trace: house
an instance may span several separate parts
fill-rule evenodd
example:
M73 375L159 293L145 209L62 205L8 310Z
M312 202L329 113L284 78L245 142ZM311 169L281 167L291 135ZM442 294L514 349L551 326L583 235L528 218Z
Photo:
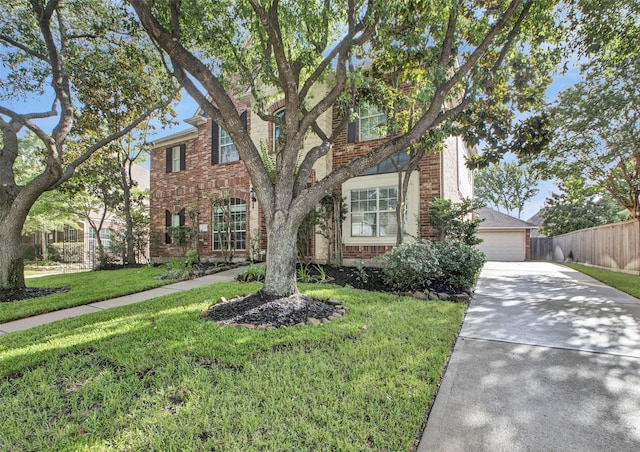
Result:
M181 226L188 226L197 232L197 248L202 259L221 259L227 246L220 227L223 210L211 200L224 198L228 199L227 213L230 217L235 259L255 258L266 251L266 232L259 204L254 196L250 178L228 134L200 110L185 121L191 128L155 140L151 145L150 215L152 240L150 253L153 261L159 262L182 256L185 251L167 232ZM345 264L351 264L380 255L396 244L396 224L395 213L398 189L398 174L391 161L386 161L360 175L345 182L340 188L348 209L341 236L341 252ZM410 178L406 212L406 231L410 236L431 238L435 232L429 223L428 209L430 201L440 196L455 201L473 196L473 175L465 166L465 158L472 152L459 137L450 137L443 152L425 156ZM314 165L311 181L322 179L331 171L366 153L388 138L382 136L379 125L386 120L385 112L375 106L364 105L359 112L358 120L351 123L333 145L331 151ZM237 112L258 148L272 150L279 131L277 126L263 121L252 112L253 98L247 94L236 99ZM311 258L321 262L327 259L327 240L319 234L312 234ZM326 131L332 130L341 120L338 114L329 110L317 122ZM315 136L305 138L304 149L309 149L319 142ZM284 102L275 102L269 109L269 114L279 114ZM403 164L407 159L406 152L394 156Z
M510 216L492 209L484 207L477 210L474 215L484 220L480 223L477 236L484 241L477 246L480 250L484 252L488 261L522 261L531 259L531 231L535 226L525 221Z
M118 219L114 213L94 210L89 213L89 217L61 227L57 230L50 230L24 236L25 256L28 260L35 260L42 259L48 252L48 259L61 262L67 270L87 270L94 269L98 263L98 258L96 234L90 223L101 224L100 236L103 246L108 249L114 232L123 229L122 220ZM131 167L131 176L140 190L148 190L150 186L150 170L139 163L133 163ZM139 250L138 262L148 261L149 249L148 243L143 249Z

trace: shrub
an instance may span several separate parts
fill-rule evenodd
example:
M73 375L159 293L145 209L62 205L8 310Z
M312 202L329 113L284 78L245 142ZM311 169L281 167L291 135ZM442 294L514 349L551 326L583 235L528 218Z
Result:
M165 279L176 280L188 280L193 277L194 273L193 265L189 264L189 261L175 259L165 265L165 270L163 274L158 277L158 279L167 280Z
M439 281L449 286L454 290L459 291L471 288L475 285L480 271L485 262L485 255L479 250L459 240L443 240L445 241L435 242L432 247L437 257L442 273Z
M404 243L396 247L383 255L383 275L385 282L393 289L402 291L411 290L420 290L430 285L432 281L440 279L441 273L438 258L431 243L426 241L419 241L412 243Z
M256 266L251 264L246 270L237 276L237 280L243 282L264 282L266 273L266 266Z

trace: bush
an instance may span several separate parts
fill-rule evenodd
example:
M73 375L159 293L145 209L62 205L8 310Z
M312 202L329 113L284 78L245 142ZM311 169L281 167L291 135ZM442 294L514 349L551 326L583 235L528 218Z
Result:
M436 255L443 275L438 280L454 289L452 290L461 291L473 287L475 284L480 271L485 262L485 255L479 250L459 240L446 240L433 243L432 248Z
M251 264L246 270L237 276L237 280L243 282L264 282L266 274L266 266L256 266Z
M420 241L412 243L404 243L396 247L383 255L383 274L385 282L392 288L399 291L416 290L421 290L430 285L432 281L441 279L442 274L440 268L438 257L431 243L426 241Z
M189 280L194 276L194 272L193 265L188 261L177 259L172 260L172 261L165 264L165 270L163 274L158 277L158 279L164 280L168 279L173 280Z

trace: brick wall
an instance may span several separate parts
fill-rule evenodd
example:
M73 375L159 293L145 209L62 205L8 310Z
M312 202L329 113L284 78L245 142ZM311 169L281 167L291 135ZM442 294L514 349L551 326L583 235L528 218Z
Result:
M428 210L430 202L435 198L442 196L441 157L440 153L425 155L421 161L417 171L419 175L420 211L420 237L428 239L436 239L435 229L430 224ZM333 169L342 166L352 161L355 157L366 154L384 142L386 138L375 139L362 142L346 143L346 130L338 137L332 149ZM369 259L388 251L393 246L381 245L367 245L361 246L343 245L343 258L348 259ZM334 117L333 126L337 128L340 118ZM348 234L348 231L343 231L343 234ZM411 218L407 221L416 221Z
M199 234L199 248L202 258L219 258L221 253L212 251L212 210L209 199L212 197L229 195L244 200L247 204L247 224L249 224L251 212L250 179L244 164L240 161L211 165L212 122L209 118L206 123L198 126L194 132L183 141L155 148L151 152L150 202L151 258L157 261L166 260L173 257L182 257L183 248L170 244L165 244L165 211L177 212L181 209L196 207L199 212L198 225L207 225L207 231ZM185 144L185 170L166 173L165 148L180 144ZM249 231L247 231L246 251L236 251L235 257L248 257L249 239ZM187 225L191 226L190 219L186 218ZM248 114L248 127L250 127L250 114Z

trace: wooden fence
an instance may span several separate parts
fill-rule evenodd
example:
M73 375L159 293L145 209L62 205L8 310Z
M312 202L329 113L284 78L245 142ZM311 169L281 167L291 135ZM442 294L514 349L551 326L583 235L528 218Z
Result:
M636 274L640 274L640 220L632 220L621 223L617 223L576 231L552 238L542 237L535 237L531 239L531 256L533 260L572 261Z

